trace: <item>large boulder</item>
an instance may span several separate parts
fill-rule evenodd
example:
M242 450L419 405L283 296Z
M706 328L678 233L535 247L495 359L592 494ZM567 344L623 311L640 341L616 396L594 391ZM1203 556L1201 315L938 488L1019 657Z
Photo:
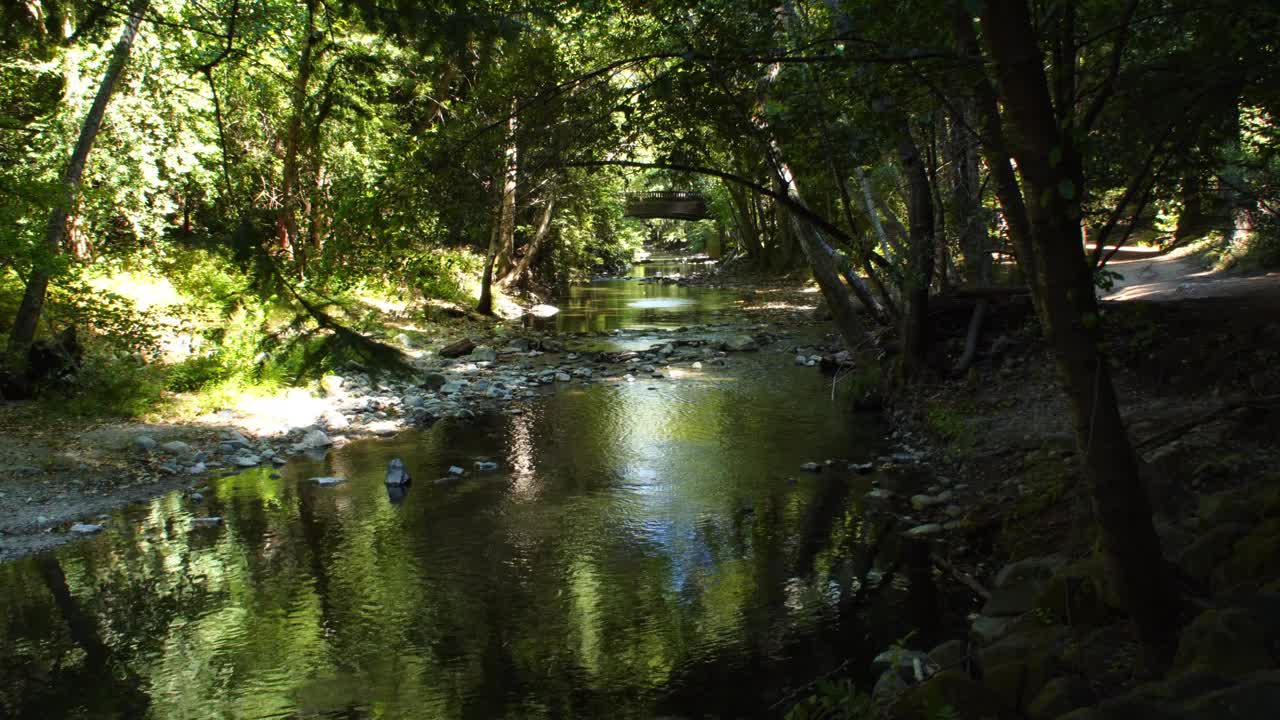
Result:
M473 349L470 354L470 359L476 362L493 362L497 360L497 352L494 348L487 346L478 346Z

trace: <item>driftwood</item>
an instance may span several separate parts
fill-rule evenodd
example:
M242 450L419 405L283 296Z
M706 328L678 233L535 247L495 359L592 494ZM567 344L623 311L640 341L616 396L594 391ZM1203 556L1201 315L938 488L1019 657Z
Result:
M991 599L991 592L970 575L960 570L936 553L931 553L930 558L935 565L948 573L956 580L968 588L977 595L985 600Z
M445 346L439 350L437 354L442 357L451 358L456 358L471 353L477 346L475 342L469 338L465 338Z

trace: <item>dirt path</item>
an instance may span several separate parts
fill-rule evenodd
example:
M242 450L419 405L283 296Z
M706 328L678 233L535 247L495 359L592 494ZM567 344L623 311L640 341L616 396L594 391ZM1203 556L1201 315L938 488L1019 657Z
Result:
M1128 250L1106 265L1123 276L1102 299L1109 301L1141 300L1155 302L1163 302L1192 299L1236 297L1272 301L1280 307L1280 272L1248 274L1213 270L1202 256L1185 248L1166 253L1138 249Z

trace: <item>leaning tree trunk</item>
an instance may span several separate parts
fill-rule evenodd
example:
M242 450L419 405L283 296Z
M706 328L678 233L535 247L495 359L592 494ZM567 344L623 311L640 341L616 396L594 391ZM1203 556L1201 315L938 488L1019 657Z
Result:
M1139 463L1123 425L1107 359L1100 349L1099 312L1081 235L1079 198L1083 195L1079 160L1071 140L1072 127L1055 116L1041 54L1025 0L989 0L982 6L981 23L998 81L1014 157L1033 201L1025 204L1036 262L1023 270L1040 281L1033 286L1037 310L1056 360L1071 409L1077 444L1092 486L1094 510L1100 527L1102 549L1138 631L1149 661L1158 669L1172 660L1181 599L1164 561L1159 538L1155 533L1147 490L1139 472Z
M555 201L554 197L547 200L543 210L542 216L532 238L529 242L524 255L505 279L505 284L518 285L522 283L533 262L541 252L546 238L549 234Z
M101 84L82 126L78 140L62 179L62 194L51 213L45 234L44 249L51 256L59 255L67 233L69 214L76 202L87 160L101 126L106 108L130 56L140 23L149 5L149 0L134 0L129 9L129 14L113 51ZM37 261L28 280L9 339L9 351L17 356L32 343L41 316L50 279L50 272Z

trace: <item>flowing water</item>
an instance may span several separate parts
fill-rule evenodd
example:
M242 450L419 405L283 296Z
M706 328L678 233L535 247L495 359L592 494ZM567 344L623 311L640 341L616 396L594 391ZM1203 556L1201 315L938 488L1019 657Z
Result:
M103 535L0 567L0 717L286 718L775 717L772 702L848 657L863 657L895 630L893 619L853 610L861 554L871 532L858 504L870 481L830 470L817 474L799 472L803 461L873 456L882 431L848 405L813 368L795 367L782 349L735 356L731 367L669 379L575 387L529 402L523 415L448 422L390 439L353 442L320 458L297 459L273 477L265 468L214 481L203 506L176 492L118 512ZM661 328L722 317L731 306L723 292L614 280L581 287L558 321L565 329ZM433 484L452 464L471 468L477 460L496 460L500 468L450 485ZM403 494L382 483L386 462L398 456L418 481ZM304 480L317 475L345 475L344 485L321 488ZM193 525L197 515L222 515L222 526Z

